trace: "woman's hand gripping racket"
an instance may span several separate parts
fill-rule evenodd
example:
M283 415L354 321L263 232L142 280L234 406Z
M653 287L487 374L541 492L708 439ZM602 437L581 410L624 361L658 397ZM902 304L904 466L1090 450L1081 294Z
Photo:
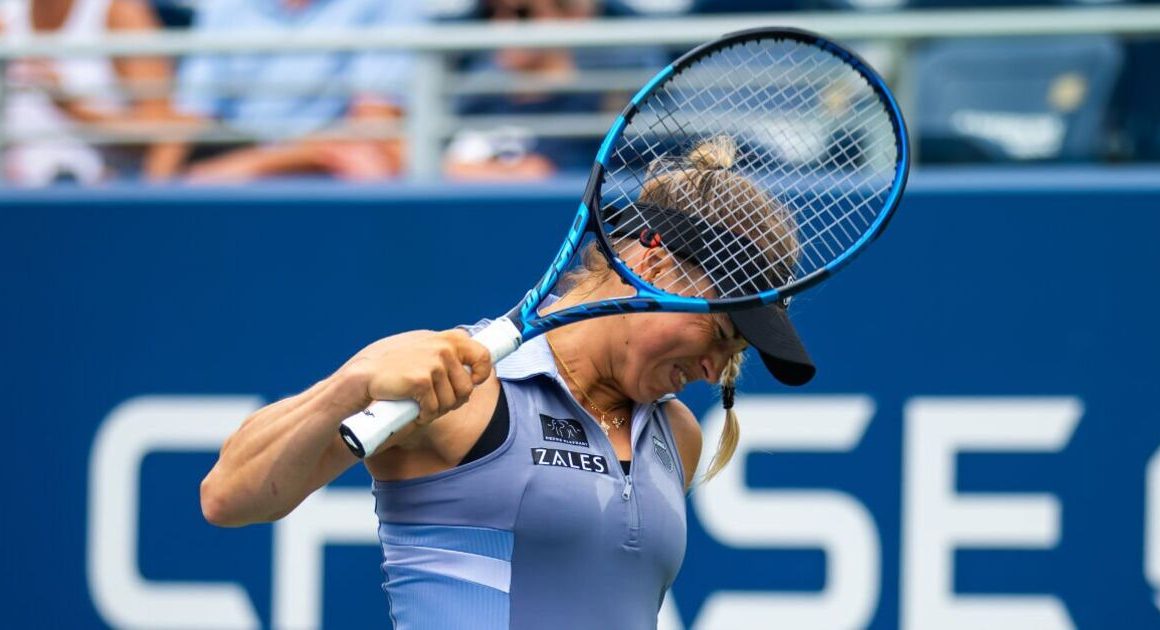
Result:
M744 309L779 302L817 283L844 266L885 228L903 193L909 166L906 129L899 108L881 78L861 59L836 44L804 31L768 28L733 33L693 49L657 74L628 104L603 141L577 215L555 261L518 306L474 335L497 363L529 339L572 322L611 314L650 311L706 312ZM602 255L608 267L636 292L634 296L583 303L542 315L540 306L582 249ZM358 457L373 453L392 435L418 417L418 404L408 401L380 401L342 423L341 435ZM644 264L647 251L660 248L678 261L661 273Z

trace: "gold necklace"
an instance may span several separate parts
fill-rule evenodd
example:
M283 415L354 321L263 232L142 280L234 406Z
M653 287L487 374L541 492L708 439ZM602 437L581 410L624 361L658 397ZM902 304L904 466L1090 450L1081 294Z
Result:
M552 353L559 362L564 371L563 375L568 384L575 388L581 399L582 406L595 415L599 416L598 422L600 427L607 436L612 428L619 429L627 423L627 417L615 415L592 402L585 391L580 389L569 365L555 348L545 334L544 339Z

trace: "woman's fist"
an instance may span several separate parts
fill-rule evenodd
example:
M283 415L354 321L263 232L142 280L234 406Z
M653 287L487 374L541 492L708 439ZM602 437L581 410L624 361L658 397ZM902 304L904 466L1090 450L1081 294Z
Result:
M369 346L357 355L347 367L356 370L365 386L365 395L370 400L391 400L414 399L420 406L419 424L426 424L466 403L475 386L484 382L491 375L492 365L490 355L485 347L472 339L465 331L456 329L437 333L417 333L403 337L388 338Z

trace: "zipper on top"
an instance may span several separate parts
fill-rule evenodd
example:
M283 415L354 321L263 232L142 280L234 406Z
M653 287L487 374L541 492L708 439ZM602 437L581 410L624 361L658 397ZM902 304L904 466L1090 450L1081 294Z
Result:
M634 421L630 426L630 455L629 472L625 473L620 465L611 466L624 481L621 497L626 506L628 528L625 545L631 547L637 547L639 543L640 517L639 503L633 492L632 470L636 463L636 441L645 428ZM611 456L611 462L619 463L619 458L609 436L601 429L595 417L576 400L571 399L572 404L588 422L588 426L596 428L604 445L605 454ZM635 421L639 410L641 423L649 423L656 408L655 402L648 405L637 407L631 417ZM556 380L567 392L567 385L558 378Z

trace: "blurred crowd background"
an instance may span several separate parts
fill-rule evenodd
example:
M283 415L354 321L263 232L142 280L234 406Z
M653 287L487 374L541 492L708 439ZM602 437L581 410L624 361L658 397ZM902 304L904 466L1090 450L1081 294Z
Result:
M197 53L179 57L18 57L2 60L0 149L3 153L3 186L85 185L121 181L223 184L283 177L333 178L348 181L390 181L406 177L411 156L408 121L417 106L411 97L416 73L424 71L412 51L372 50L356 52ZM1075 36L930 39L916 42L856 42L858 48L902 93L920 164L1160 162L1160 37ZM244 38L256 33L295 35L338 29L394 29L423 25L550 20L572 22L660 17L696 20L711 15L782 12L875 13L952 9L998 12L1004 7L1035 6L1070 11L1129 4L1113 0L0 0L0 36L18 51L21 39L50 34L64 41L90 41L119 33L189 33ZM442 55L444 128L426 130L439 135L438 175L451 180L521 181L587 173L604 129L638 85L687 46L559 49L517 47Z

